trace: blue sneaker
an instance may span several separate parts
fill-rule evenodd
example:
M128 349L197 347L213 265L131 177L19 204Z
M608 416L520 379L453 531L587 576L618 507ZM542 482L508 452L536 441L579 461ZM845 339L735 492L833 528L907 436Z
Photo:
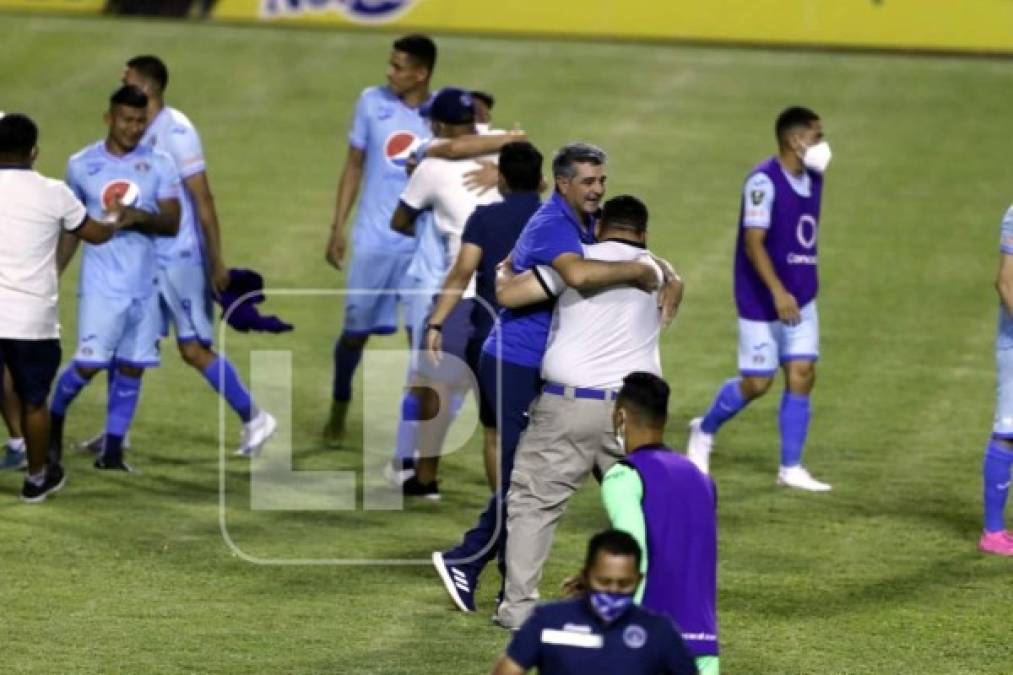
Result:
M432 557L433 565L439 575L448 594L455 604L462 612L469 613L475 612L476 608L474 596L477 585L477 578L464 567L446 564L442 552L433 552Z
M2 461L0 461L0 470L19 470L27 467L27 452L24 450L19 450L8 445L5 445L5 454Z

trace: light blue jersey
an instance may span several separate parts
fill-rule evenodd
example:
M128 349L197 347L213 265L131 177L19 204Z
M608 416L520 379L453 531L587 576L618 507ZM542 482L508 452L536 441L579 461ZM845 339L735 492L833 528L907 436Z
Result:
M106 150L105 141L98 141L72 156L67 167L67 184L85 205L89 216L95 220L109 220L108 208L118 199L126 205L152 212L158 212L157 200L180 199L180 181L172 159L166 154L141 145L122 157L113 156ZM155 291L157 270L154 237L134 231L121 230L109 241L101 245L84 244L79 289L80 295L95 294L112 298L146 298Z
M352 127L348 136L349 145L365 152L364 182L353 229L353 253L364 250L392 253L411 253L415 246L415 240L392 231L390 224L392 216L408 180L405 167L408 159L421 140L431 135L427 122L420 116L417 108L409 108L386 87L370 87L363 91L357 102Z
M181 111L165 106L150 123L140 143L158 149L171 156L182 181L205 171L205 160L199 134L190 121ZM181 215L177 237L160 237L155 241L159 267L178 264L191 265L203 265L203 239L194 198L184 187L181 191Z
M1006 439L1013 439L1013 316L1000 304L996 346L997 366L997 402L993 428L994 435ZM1002 220L1000 238L1000 251L1002 255L1013 255L1013 206L1011 206Z

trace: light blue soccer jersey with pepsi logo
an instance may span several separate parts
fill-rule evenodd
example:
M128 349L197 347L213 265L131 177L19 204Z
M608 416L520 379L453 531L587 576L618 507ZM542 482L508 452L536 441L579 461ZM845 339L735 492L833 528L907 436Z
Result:
M200 136L190 121L182 112L165 106L150 123L141 141L142 145L150 146L171 156L182 181L205 171L206 167ZM184 186L181 192L181 216L177 237L158 237L155 243L159 266L163 267L174 264L203 265L203 237L193 196Z
M87 147L70 158L67 170L67 184L85 205L89 216L95 220L109 220L108 209L119 199L123 204L151 212L158 212L158 200L178 199L180 195L179 177L171 156L141 145L120 158L107 152L104 139ZM79 294L95 294L116 298L147 298L155 289L157 270L154 237L131 230L121 230L109 241L100 245L84 244L79 287Z
M352 126L348 136L349 145L365 152L364 180L353 229L353 247L357 250L381 250L397 253L411 253L415 247L415 239L395 233L390 226L391 218L408 180L406 162L421 140L431 136L428 124L419 114L418 109L407 106L385 86L366 88L358 99Z

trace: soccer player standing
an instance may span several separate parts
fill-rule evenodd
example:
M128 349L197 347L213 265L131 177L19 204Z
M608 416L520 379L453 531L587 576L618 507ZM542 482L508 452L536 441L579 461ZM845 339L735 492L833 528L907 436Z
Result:
M348 152L338 185L334 217L326 253L326 260L340 271L343 267L347 245L345 227L362 182L364 186L352 233L354 253L348 270L344 328L334 347L333 400L329 419L324 431L325 442L332 446L340 445L351 396L351 382L370 334L391 334L397 330L397 292L411 260L417 242L390 229L391 218L407 183L406 163L419 142L430 135L427 123L419 114L419 107L430 98L429 85L437 55L436 45L424 35L409 35L395 40L388 62L387 85L367 88L359 97L348 139Z
M818 286L817 242L824 171L831 157L829 144L825 141L820 117L805 107L789 107L778 116L775 126L779 154L762 161L750 174L744 185L734 266L734 290L739 319L739 376L724 383L707 414L691 421L687 455L703 472L708 473L714 433L727 421L770 388L779 366L784 371L786 384L780 407L781 456L777 484L810 491L829 491L832 486L814 479L801 463L810 417L810 396L815 380L815 363L820 352L816 298Z
M172 156L182 182L180 231L176 237L156 239L161 307L166 323L174 326L179 352L184 361L202 374L212 388L224 398L244 424L238 455L255 455L278 424L269 413L257 409L232 362L212 350L214 327L211 298L208 287L208 269L214 292L222 292L229 284L229 273L222 256L220 231L215 203L211 192L201 140L190 120L180 111L164 105L164 93L168 83L168 69L157 56L143 55L128 60L122 82L138 87L148 96L148 125L140 143L162 151Z
M16 113L6 115L0 114L0 369L9 374L12 387L5 395L14 393L19 400L17 421L25 436L28 458L28 474L22 489L22 500L38 503L63 486L66 477L59 463L46 466L45 459L50 427L46 400L60 361L58 310L57 247L61 237L80 237L93 244L104 243L112 237L117 224L100 224L88 217L83 206L63 182L47 178L31 169L38 154L38 128L28 116Z
M135 87L125 85L113 93L105 119L108 126L108 137L83 149L68 160L67 183L86 207L89 216L96 220L112 220L131 225L103 246L85 246L79 282L78 347L73 360L60 375L51 406L50 462L58 463L61 455L64 418L69 405L97 372L115 364L116 371L111 383L103 449L95 464L95 468L131 471L123 459L123 441L135 413L144 369L159 365L159 325L156 252L153 235L174 237L178 231L180 212L180 183L172 157L140 143L147 123L147 96ZM58 266L63 269L73 249L60 251Z
M979 548L982 552L1013 557L1013 536L1005 528L1004 511L1008 498L1013 462L1013 206L1011 206L1001 223L1000 260L996 284L1001 303L996 351L997 361L997 400L992 437L985 450L983 471L984 530L979 541Z

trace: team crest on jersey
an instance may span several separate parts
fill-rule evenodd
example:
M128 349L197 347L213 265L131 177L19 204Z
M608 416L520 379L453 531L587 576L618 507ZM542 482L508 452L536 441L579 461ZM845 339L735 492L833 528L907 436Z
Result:
M751 201L754 206L760 205L763 200L764 196L764 192L761 190L753 190L750 194Z
M409 131L399 130L391 133L387 138L384 144L384 152L388 162L393 166L399 168L404 168L412 152L416 150L419 144L419 139L415 134Z
M373 23L389 21L401 15L414 4L417 0L262 0L260 6L260 17L268 19L325 12L339 12L352 22Z
M640 649L647 643L647 633L645 629L639 625L635 624L628 625L623 633L623 640L625 645L631 649Z

